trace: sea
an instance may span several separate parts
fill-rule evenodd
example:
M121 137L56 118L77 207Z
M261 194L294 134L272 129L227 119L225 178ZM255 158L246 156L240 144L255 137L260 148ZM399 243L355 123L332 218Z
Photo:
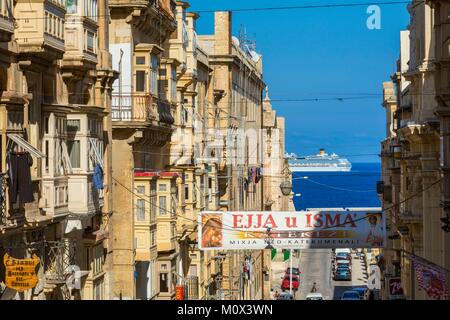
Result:
M380 163L352 163L352 168L350 172L294 172L292 177L293 181L294 204L296 210L304 210L308 208L337 208L360 207L380 207L381 203L376 192L376 182L381 180L381 167Z

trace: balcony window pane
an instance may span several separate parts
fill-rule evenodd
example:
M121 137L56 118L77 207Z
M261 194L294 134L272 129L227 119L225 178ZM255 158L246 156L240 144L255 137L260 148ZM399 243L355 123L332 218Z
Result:
M66 7L67 13L72 14L77 13L77 4L78 0L66 0Z
M143 199L138 199L137 202L137 220L140 221L144 221L145 219L145 203Z
M76 132L80 130L80 120L67 120L67 131L72 132Z
M87 50L91 52L94 52L94 42L95 34L89 31L87 31Z
M67 142L67 146L69 154L72 167L73 168L79 168L81 167L80 162L81 162L80 149L80 141L78 140L70 140L68 141Z
M159 199L159 214L161 215L165 215L167 214L166 207L166 196L160 196Z
M145 71L136 71L136 92L145 92L146 82L145 75Z
M155 95L159 94L158 93L158 61L156 56L152 55L151 58L151 93Z
M166 273L160 273L160 292L168 292L168 274Z
M136 65L145 65L145 56L137 56L136 59Z

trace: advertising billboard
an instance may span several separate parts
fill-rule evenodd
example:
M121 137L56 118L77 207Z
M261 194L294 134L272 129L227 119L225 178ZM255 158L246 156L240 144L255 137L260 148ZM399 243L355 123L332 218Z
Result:
M199 241L198 245L201 250L215 250L222 249L227 250L264 249L268 248L283 249L328 248L375 248L384 247L386 240L385 218L383 213L378 211L310 211L272 212L218 212L204 211L199 216Z

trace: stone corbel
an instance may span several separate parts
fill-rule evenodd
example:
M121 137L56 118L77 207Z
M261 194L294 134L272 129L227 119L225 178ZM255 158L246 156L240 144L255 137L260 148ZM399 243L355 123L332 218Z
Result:
M133 134L128 140L127 138L127 143L130 145L139 143L144 137L144 132L141 130L136 130Z

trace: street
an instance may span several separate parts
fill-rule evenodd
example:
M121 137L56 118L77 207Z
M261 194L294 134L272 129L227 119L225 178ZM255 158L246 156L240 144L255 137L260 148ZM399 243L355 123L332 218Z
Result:
M310 293L312 287L315 281L317 292L322 294L325 300L340 300L343 292L358 287L365 287L367 280L367 274L362 260L357 257L356 254L352 253L352 281L334 281L333 278L331 261L333 255L331 249L302 249L299 256L293 256L293 267L298 266L301 272L299 289L293 297L297 300L305 300L308 293ZM286 270L289 266L289 260L283 262L278 256L272 263L272 293L281 291L280 285Z

